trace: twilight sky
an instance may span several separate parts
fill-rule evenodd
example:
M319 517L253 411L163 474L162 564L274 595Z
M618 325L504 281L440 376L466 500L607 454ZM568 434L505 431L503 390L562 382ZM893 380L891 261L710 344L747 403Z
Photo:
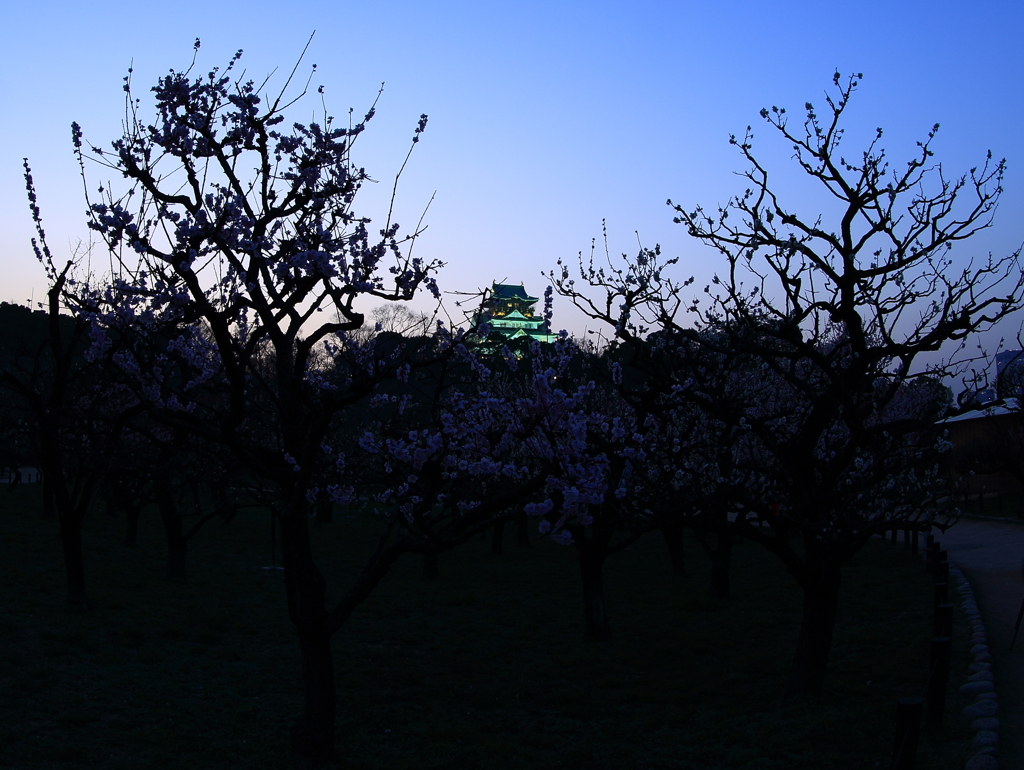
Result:
M607 218L611 252L635 252L638 240L681 259L681 272L705 281L722 263L674 225L665 199L713 208L744 188L734 173L744 167L727 138L753 124L756 150L778 173L782 186L799 179L787 162L791 152L758 117L760 107L785 106L798 121L805 101L819 104L835 70L866 76L850 110L845 148L857 155L876 126L885 128L884 144L895 166L902 165L935 121L942 125L934 150L948 173L959 175L983 160L987 149L1010 164L996 225L959 255L1005 254L1024 241L1024 151L1020 139L1024 106L1024 7L1018 2L730 2L437 2L225 3L179 0L173 3L106 2L90 7L62 2L16 3L4 10L0 27L0 78L4 118L0 126L0 300L22 302L45 293L45 277L32 256L21 163L26 155L32 165L51 247L60 259L86 238L81 185L71 151L69 123L77 119L91 143L107 147L124 117L121 79L134 61L134 85L146 111L148 89L167 69L188 67L194 38L202 38L199 72L224 63L240 47L248 75L259 81L277 66L279 84L315 28L307 62L319 65L312 86L323 85L333 114L364 113L384 80L386 89L356 157L380 183L366 193L362 213L383 219L393 178L421 111L431 119L400 186L397 220L410 229L435 191L418 254L449 262L439 278L443 291L471 291L497 280L519 283L539 296L546 284L540 273L588 248ZM556 299L555 325L581 334L586 322ZM795 183L791 194L807 197L792 208L812 212L817 199ZM311 102L294 119L308 120Z

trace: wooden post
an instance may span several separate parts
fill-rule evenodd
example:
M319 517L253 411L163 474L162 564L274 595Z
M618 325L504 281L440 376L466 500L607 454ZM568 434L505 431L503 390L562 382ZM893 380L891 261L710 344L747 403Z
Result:
M896 725L893 752L892 770L914 770L916 766L916 754L919 737L921 716L925 700L917 695L898 699L897 704Z
M937 637L951 636L953 604L947 603L938 604L934 607L933 624L933 635Z
M937 730L941 728L943 722L950 665L951 647L951 639L947 636L938 636L930 639L930 650L929 675L926 688L927 694L927 714L926 725L929 730Z
M927 544L925 555L925 566L926 574L930 575L934 575L936 561L937 563L938 544L933 540Z
M935 582L944 582L948 584L949 572L948 552L944 551L939 551L937 555L937 561L933 567L933 578Z
M934 606L937 606L948 603L948 582L934 583Z

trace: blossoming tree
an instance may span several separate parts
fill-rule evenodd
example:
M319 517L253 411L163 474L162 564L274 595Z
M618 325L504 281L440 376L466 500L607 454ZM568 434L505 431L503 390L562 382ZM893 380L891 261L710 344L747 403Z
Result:
M412 429L399 441L367 433L356 446L331 447L338 424L360 403L382 409L397 398L381 390L384 382L408 383L410 373L458 352L461 334L441 328L430 350L402 343L378 349L377 340L352 334L364 324L357 302L408 300L422 289L438 296L435 274L442 264L411 255L419 230L402 236L390 217L377 231L353 206L368 173L353 162L352 149L374 112L342 126L326 113L309 123L286 123L286 113L309 88L291 89L299 64L278 93L233 75L241 52L225 68L194 76L192 69L169 72L154 87L155 116L145 120L129 75L125 80L126 110L123 135L105 149L88 143L76 124L72 136L86 185L90 226L102 239L112 259L109 277L69 276L66 297L91 330L91 357L107 357L152 416L170 429L228 447L251 478L260 479L280 528L288 611L301 649L305 706L293 733L293 753L299 766L319 766L334 760L335 689L330 639L402 553L441 551L486 528L492 512L506 510L521 491L514 486L474 494L477 505L416 496L414 479L389 482L378 494L385 524L380 542L353 585L332 608L326 605L327 585L312 556L309 514L326 494L342 501L362 492L344 481L344 468L354 455L388 451L417 467L454 440L475 453L481 476L510 470L487 440L468 443L468 428L453 428L454 434ZM437 419L440 408L481 418L477 401L464 406L438 396L429 417ZM85 165L87 159L125 182L90 187ZM417 144L428 120L423 115L411 140ZM436 527L417 527L417 515Z
M698 404L732 429L742 423L748 435L731 455L732 473L747 473L742 484L732 485L736 532L773 550L796 579L804 595L801 631L788 685L790 695L821 692L836 615L842 566L872 537L901 528L931 526L922 502L929 500L935 438L924 440L935 416L912 396L914 381L958 374L969 361L964 342L1021 307L1024 282L1017 250L1006 257L964 261L951 250L989 226L1002 190L1004 163L991 160L959 177L948 177L932 157L936 126L906 164L891 168L881 147L881 129L862 152L842 154L843 118L861 76L843 79L837 72L822 115L808 103L801 127L791 127L784 109L761 110L762 117L793 149L796 165L820 190L823 211L803 215L787 206L780 188L754 153L751 132L731 140L748 164L745 191L713 211L672 204L676 222L722 258L724 267L698 300L688 297L690 282L673 276L677 259L664 260L657 248L604 267L580 260L581 289L564 264L553 276L557 289L593 318L606 322L643 362L648 334L654 330L673 366L659 370L659 388L682 403ZM745 377L746 386L722 390L715 369ZM720 360L711 370L701 363L697 350Z

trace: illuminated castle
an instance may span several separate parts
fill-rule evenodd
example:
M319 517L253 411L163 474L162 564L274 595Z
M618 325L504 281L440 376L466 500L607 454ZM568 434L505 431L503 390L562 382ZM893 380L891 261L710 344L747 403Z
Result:
M498 333L510 340L525 338L546 342L552 342L557 337L545 329L545 321L543 317L534 313L534 306L540 299L528 295L522 284L500 284L495 282L477 318L478 323L489 316L488 322L491 334Z

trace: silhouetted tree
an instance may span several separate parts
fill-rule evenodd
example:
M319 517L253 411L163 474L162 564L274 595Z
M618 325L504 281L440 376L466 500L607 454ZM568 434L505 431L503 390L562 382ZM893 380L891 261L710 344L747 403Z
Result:
M789 695L821 693L836 615L842 568L871 537L898 529L928 527L937 440L931 430L932 413L906 394L914 379L946 377L965 367L964 341L1020 308L1023 282L1018 251L1004 258L956 264L949 250L989 226L1002 190L1003 163L990 160L961 177L948 178L932 157L936 126L906 164L890 170L878 133L863 152L841 153L842 119L861 76L844 79L836 73L823 117L808 103L802 127L791 129L784 109L764 109L760 114L794 152L795 164L822 190L822 211L804 215L791 210L753 150L751 132L731 140L748 164L745 192L713 211L670 204L689 235L715 250L726 264L698 300L685 297L690 282L673 278L675 260L662 260L658 247L604 267L580 261L582 283L602 294L594 299L575 286L566 266L553 275L557 289L591 316L610 325L622 341L635 347L652 331L663 332L660 343L681 362L659 387L682 403L705 404L715 416L726 412L720 397L682 364L694 346L727 362L740 358L751 360L743 418L748 437L737 446L737 474L747 474L744 489L735 484L737 517L730 525L737 534L772 549L799 583L804 597L801 630L787 689ZM940 364L925 364L922 356L941 352L947 356Z
M336 690L330 640L403 553L435 554L485 532L519 499L540 487L544 477L513 459L522 431L509 402L491 399L479 385L488 375L464 349L462 333L437 325L429 346L392 332L359 337L364 318L355 308L368 301L407 301L422 289L439 298L434 275L442 264L411 256L419 230L403 237L390 217L376 233L353 206L368 173L352 161L352 148L375 112L343 127L326 113L305 124L285 122L287 109L305 94L289 92L295 70L279 94L232 75L241 51L224 70L193 77L190 70L169 72L154 87L155 116L147 123L127 77L124 133L108 150L85 144L77 124L72 136L86 182L91 227L108 248L115 271L103 281L83 276L67 293L91 335L90 356L107 356L129 381L152 417L170 430L225 446L263 490L280 530L288 611L301 651L305 708L293 731L293 756L300 767L318 767L337 760L334 732ZM326 582L313 558L309 515L325 490L332 500L347 501L372 493L375 501L365 511L381 521L382 535L349 590L329 609ZM470 368L474 386L450 391L445 373L438 374L427 399L407 398L410 376L456 356ZM84 167L87 158L127 182L91 190ZM351 444L331 445L332 438L344 424L366 428ZM411 141L417 143L428 119L422 115ZM396 427L416 415L412 426Z
M72 262L58 272L44 244L36 249L51 281L44 315L27 319L25 334L19 337L12 328L3 344L0 380L8 405L16 413L22 438L43 473L44 515L53 514L58 521L66 572L69 605L83 610L91 607L86 591L82 528L104 465L110 432L110 394L96 378L96 370L81 357L85 346L85 324L61 315L61 298ZM42 233L41 219L35 205L35 191L27 164L26 179L36 228Z

